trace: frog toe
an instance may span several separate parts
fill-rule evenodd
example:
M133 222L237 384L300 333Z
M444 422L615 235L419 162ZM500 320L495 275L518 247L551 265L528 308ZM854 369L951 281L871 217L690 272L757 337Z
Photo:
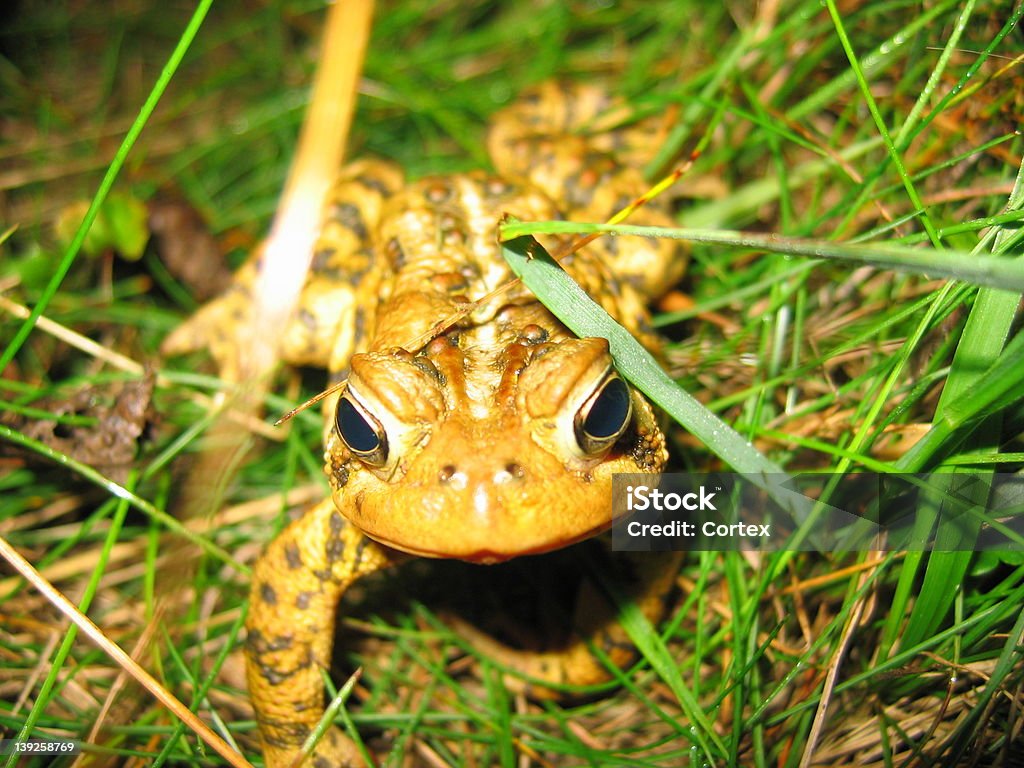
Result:
M206 349L214 360L222 378L237 382L239 371L238 351L241 346L239 336L243 329L247 327L250 300L247 289L235 283L217 298L201 308L195 315L178 327L165 338L161 346L161 353L165 356L179 355Z

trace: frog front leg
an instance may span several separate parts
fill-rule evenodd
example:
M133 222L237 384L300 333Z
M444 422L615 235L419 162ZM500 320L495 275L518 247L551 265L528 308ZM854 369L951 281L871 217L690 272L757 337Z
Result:
M338 601L351 584L368 574L390 566L402 559L401 555L370 540L341 515L330 498L312 508L285 529L258 560L254 568L245 649L247 678L268 768L290 766L301 753L301 746L324 715L323 671L329 668ZM354 768L365 764L353 742L339 729L333 726L319 743L309 764L321 768Z

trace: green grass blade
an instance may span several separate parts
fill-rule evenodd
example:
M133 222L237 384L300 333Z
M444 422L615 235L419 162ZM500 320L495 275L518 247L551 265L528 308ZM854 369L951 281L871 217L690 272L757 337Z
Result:
M502 238L508 240L527 234L581 234L600 233L677 239L691 242L760 250L772 253L845 261L935 278L939 277L1006 290L1024 291L1024 261L991 256L981 256L964 251L920 249L897 245L850 244L726 230L634 226L630 225L564 222L517 222L504 224L501 228Z
M181 535L210 555L236 570L247 575L251 572L248 567L240 563L225 550L204 537L190 530L179 521L154 505L123 486L111 480L95 469L40 442L4 425L0 424L0 438L22 446L66 467L90 482L102 488L115 497L125 499L134 507L176 534Z
M940 241L927 210L911 179L903 160L901 153L897 148L879 110L877 103L872 94L863 69L845 29L841 16L834 0L825 0L843 48L846 53L866 104L879 134L883 140L887 150L914 208L919 214L922 225L928 234L933 246L940 247Z
M901 459L900 469L916 471L932 460L936 451L943 449L954 428L1011 393L1019 400L1022 395L1024 337L1018 337L1004 349L1020 299L1018 294L990 288L979 291L956 350L951 369L936 411L934 427L916 447ZM973 556L972 552L934 552L929 556L920 592L901 638L904 645L913 645L932 634L952 606ZM994 413L974 431L965 447L970 450L998 450L1002 421L999 413ZM906 597L915 578L921 557L909 560L901 575L897 593ZM1020 209L1024 198L1024 166L1022 162L1007 207L1008 212ZM896 635L896 618L902 615L902 606L894 605L895 610L886 628L885 637L889 642ZM1011 232L1000 227L992 237L996 252L1010 239ZM1017 258L1006 262L1024 265L1024 259ZM977 474L991 474L991 469L979 468Z
M959 763L966 758L968 751L977 738L979 722L985 715L991 713L990 704L993 698L1004 695L1006 691L1019 686L1021 665L1024 661L1024 612L1020 612L1012 628L1008 634L999 656L983 690L968 714L959 722L950 752L945 757L951 763ZM1004 753L1012 756L1013 745Z
M711 750L712 743L720 756L728 752L720 736L716 733L713 722L708 718L694 694L683 681L680 671L668 648L655 629L635 604L623 601L619 603L619 621L639 651L674 694L695 728L689 730L709 760L714 760L714 754Z
M938 17L956 4L956 0L943 3L938 3L926 9L909 23L891 35L860 61L862 75L872 76L885 70L898 59L898 53L905 44L933 24ZM842 100L841 94L851 89L858 81L855 71L851 70L844 70L831 81L823 86L815 89L814 93L802 101L787 113L789 120L800 120L825 108L829 105Z
M213 0L201 0L151 91L127 133L106 172L80 225L51 278L43 290L39 298L7 347L0 356L0 371L4 371L15 356L56 293L78 254L84 241L130 152L198 32Z

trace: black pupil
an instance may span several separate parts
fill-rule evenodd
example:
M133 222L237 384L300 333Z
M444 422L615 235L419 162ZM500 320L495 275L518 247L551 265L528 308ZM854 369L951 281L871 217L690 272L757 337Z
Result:
M339 432L350 449L357 453L369 453L377 449L380 445L380 440L373 428L367 420L347 398L342 398L339 402L336 415L336 421Z
M627 386L621 378L613 378L607 382L594 401L592 406L583 423L583 429L586 434L597 439L610 438L622 429L630 411L630 396Z

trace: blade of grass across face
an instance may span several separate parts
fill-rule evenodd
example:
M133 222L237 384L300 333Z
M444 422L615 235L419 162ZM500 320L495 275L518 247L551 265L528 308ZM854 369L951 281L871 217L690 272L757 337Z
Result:
M736 471L756 475L781 475L783 470L764 456L743 437L670 379L650 353L640 345L626 329L615 321L579 287L532 236L517 236L511 233L533 225L502 224L503 250L503 255L513 271L560 320L578 336L604 338L608 340L612 357L620 373Z

